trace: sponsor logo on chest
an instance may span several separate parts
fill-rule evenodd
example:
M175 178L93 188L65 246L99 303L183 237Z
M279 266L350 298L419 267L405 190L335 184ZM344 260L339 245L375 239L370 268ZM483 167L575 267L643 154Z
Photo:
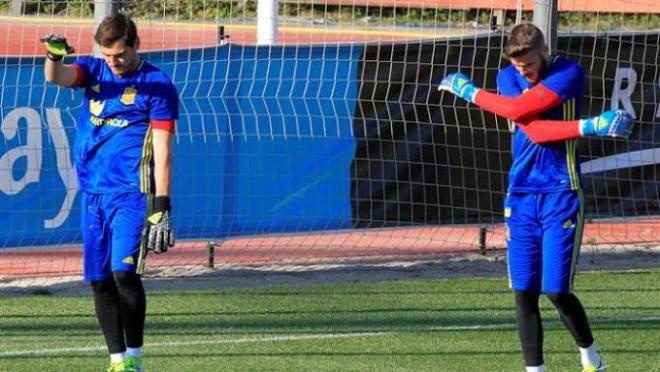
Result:
M126 87L119 101L125 105L133 105L135 102L136 95L138 90L134 87Z

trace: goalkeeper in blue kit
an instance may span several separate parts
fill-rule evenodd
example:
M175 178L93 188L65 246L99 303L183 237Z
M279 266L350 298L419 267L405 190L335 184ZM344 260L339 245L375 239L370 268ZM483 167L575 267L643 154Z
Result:
M44 68L46 80L64 87L84 89L84 100L79 112L76 140L73 153L81 195L81 214L83 245L84 279L91 284L94 296L96 315L110 354L110 371L143 371L142 351L146 308L146 298L141 278L147 251L164 252L175 243L170 216L171 139L178 114L178 95L170 79L163 72L138 57L139 40L135 23L122 13L104 18L94 36L103 58L79 57L71 64L63 64L63 57L74 51L63 36L51 35L42 39L47 51L47 58Z
M517 327L527 372L544 372L543 348L543 331L539 306L539 296L544 293L558 310L560 317L572 335L579 349L584 372L598 372L606 369L597 350L584 308L573 292L573 279L582 237L584 222L584 202L579 157L576 150L576 138L587 136L629 137L633 119L624 111L612 110L595 117L579 120L584 92L584 74L580 66L571 60L558 56L550 56L541 31L533 24L523 23L514 27L505 46L505 55L512 63L499 72L497 78L498 95L476 87L466 75L459 73L448 74L440 83L439 90L448 91L486 110L515 122L512 155L513 161L509 174L509 183L504 212L506 227L507 252L509 279L515 298Z

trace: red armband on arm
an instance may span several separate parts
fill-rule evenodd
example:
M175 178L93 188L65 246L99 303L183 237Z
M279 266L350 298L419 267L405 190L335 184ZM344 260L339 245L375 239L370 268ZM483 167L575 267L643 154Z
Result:
M538 84L517 97L510 97L489 92L483 89L479 90L475 97L475 104L485 110L518 123L558 105L562 102L561 97L556 93L542 84Z
M75 81L68 87L75 88L79 87L84 83L85 79L85 74L83 68L76 64L72 64L70 66L74 69L76 76Z
M170 133L174 133L175 121L174 119L162 120L156 120L152 119L150 123L152 128L154 129L163 130L169 131Z
M533 143L541 144L566 140L581 137L578 120L569 121L549 120L535 118L528 122L517 123L518 128L522 130L529 138Z

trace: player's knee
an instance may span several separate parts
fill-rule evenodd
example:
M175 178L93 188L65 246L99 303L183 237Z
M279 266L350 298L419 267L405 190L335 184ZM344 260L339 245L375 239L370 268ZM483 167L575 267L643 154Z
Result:
M567 306L573 302L574 296L572 293L564 293L558 292L560 293L546 293L547 298L552 302L555 307L563 307Z
M538 312L539 293L531 291L515 291L514 294L515 298L516 312L519 316L524 316Z

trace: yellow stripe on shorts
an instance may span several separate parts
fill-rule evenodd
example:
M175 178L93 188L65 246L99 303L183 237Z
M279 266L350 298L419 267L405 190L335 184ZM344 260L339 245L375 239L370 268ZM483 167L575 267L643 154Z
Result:
M145 135L142 151L142 157L140 163L140 193L148 194L152 192L151 187L151 163L153 155L153 133L151 127L149 127Z
M573 292L574 277L579 255L581 248L582 237L584 229L584 195L582 190L578 188L577 192L578 196L579 208L575 233L571 266L570 278L569 287L569 292Z

